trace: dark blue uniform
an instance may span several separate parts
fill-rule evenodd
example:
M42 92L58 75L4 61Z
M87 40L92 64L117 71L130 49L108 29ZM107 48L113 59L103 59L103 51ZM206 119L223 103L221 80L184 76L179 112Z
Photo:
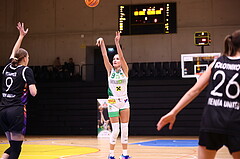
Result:
M4 69L2 73L2 97L0 105L0 124L4 131L5 132L14 132L18 133L25 134L26 124L26 107L28 94L29 90L28 91L28 86L37 82L34 79L33 71L29 67L25 66L21 66L21 65L16 67L12 66L10 62Z

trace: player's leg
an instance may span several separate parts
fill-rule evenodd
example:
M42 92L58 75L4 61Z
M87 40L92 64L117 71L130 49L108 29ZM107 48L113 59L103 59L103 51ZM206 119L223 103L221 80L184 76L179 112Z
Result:
M128 108L125 109L120 111L120 115L121 127L121 140L123 152L122 151L122 156L119 158L124 159L130 158L129 157L128 152L127 147L128 149L128 127L130 115L130 109Z
M108 113L110 121L112 127L112 131L110 137L110 150L109 154L108 159L115 159L114 154L114 150L117 139L118 136L120 131L119 126L119 108L117 104L115 99L108 99L108 104L109 102L108 109Z
M214 133L206 132L200 132L199 139L198 155L198 159L214 159L215 155L216 157L216 152L224 145L225 145L226 140L226 136L223 134Z
M15 106L17 107L12 107L8 109L7 116L9 124L9 132L6 133L10 146L10 151L8 159L18 159L19 155L20 155L25 132L26 128L26 111L23 107L19 106Z
M8 131L9 129L8 120L6 116L6 111L7 113L6 109L4 109L0 111L0 125L3 130L5 133L7 139L11 138L10 137L9 131ZM2 157L0 159L8 159L9 155L11 151L11 148L10 147L6 149L2 155Z
M227 140L226 147L228 147L230 153L233 157L235 159L240 159L240 144L239 146L240 140L240 136L238 136L228 135L227 138L228 138Z
M7 132L5 133L9 135L6 135L9 141L10 147L4 151L4 152L1 158L0 159L18 159L19 156L21 152L21 149L23 141L22 134L18 134L10 132ZM18 138L19 137L21 138ZM15 140L12 140L13 139Z
M6 149L3 154L1 158L0 159L8 159L11 152L11 147L10 147ZM5 134L8 140L10 139L10 134L7 130L7 132L5 132Z
M115 117L110 117L111 127L112 125L112 131L110 137L110 148L109 157L107 158L111 159L115 159L114 156L114 150L117 139L118 136L120 131L119 128L119 116Z
M7 153L3 153L2 157L0 159L8 159L9 158L9 154Z
M11 149L11 152L8 158L9 159L18 159L19 155L20 155L23 141L15 141L11 140L13 141L9 141Z
M19 156L21 152L21 147L23 142L24 136L22 133L10 132L5 132L7 138L9 142L10 146L9 148L5 150L4 154L2 155L2 159L17 159Z
M12 132L5 132L6 136L8 139L10 146L9 148L5 150L4 154L3 154L1 159L18 159L19 156L21 152L21 148L23 141L24 135L20 133Z
M203 146L199 146L198 149L198 159L214 159L217 151L215 150L209 150L205 148L207 147Z

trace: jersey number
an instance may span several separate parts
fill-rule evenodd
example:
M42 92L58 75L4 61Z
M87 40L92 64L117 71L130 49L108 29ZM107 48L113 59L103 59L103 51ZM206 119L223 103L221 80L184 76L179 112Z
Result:
M226 89L225 89L227 97L231 99L234 99L238 97L240 93L240 87L238 82L237 81L233 81L239 76L239 73L236 73L229 81L227 85L226 84ZM224 72L225 71L219 70L216 72L215 73L213 77L213 80L216 80L216 77L219 75L223 76L222 77L221 81L217 84L217 85L210 93L211 95L221 97L223 96L223 93L219 92L218 93L218 89L222 86L225 81L226 76ZM236 94L233 95L229 93L229 89L231 85L235 86L237 87L237 91Z
M13 79L11 77L7 77L5 83L7 87L6 92L9 91L9 90L11 87L13 83Z

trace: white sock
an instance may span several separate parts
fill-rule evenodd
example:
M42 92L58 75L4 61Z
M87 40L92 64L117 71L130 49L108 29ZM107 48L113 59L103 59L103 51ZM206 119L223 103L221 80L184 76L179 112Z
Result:
M128 154L128 150L123 150L122 152L123 156L127 156Z
M114 150L110 150L110 154L108 155L113 156L114 156Z

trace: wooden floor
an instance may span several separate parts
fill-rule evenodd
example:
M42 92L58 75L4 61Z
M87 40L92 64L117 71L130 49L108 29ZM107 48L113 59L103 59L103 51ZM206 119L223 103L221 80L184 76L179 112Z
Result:
M59 159L106 159L109 151L109 145L108 139L104 138L99 138L91 136L26 136L24 144L41 145L54 145L69 146L73 146L88 147L97 149L97 152L88 154L78 155L63 157L59 157ZM133 145L129 145L129 154L135 159L193 159L197 159L197 147L163 147L147 146ZM155 140L163 140L168 139L173 140L177 140L197 139L197 137L173 137L151 136L129 136L129 143L134 143ZM230 159L231 157L228 152L227 148L223 147L217 154L216 159ZM121 153L121 145L119 139L115 151L115 155L118 157ZM0 146L7 142L4 136L0 136L0 142L1 142ZM5 150L0 147L1 154ZM24 156L21 156L21 159L25 159ZM38 159L40 157L34 157L34 159Z

